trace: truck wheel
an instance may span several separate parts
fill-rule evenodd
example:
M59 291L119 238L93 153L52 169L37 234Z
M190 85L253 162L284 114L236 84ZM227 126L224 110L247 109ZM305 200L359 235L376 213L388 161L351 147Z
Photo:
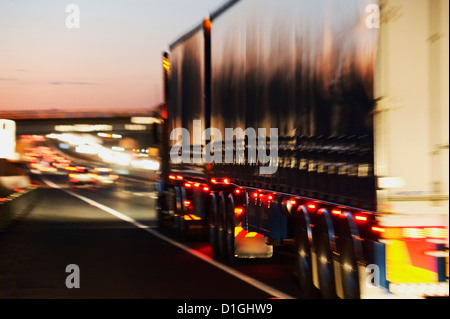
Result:
M229 203L226 216L226 242L227 250L226 248L228 260L233 263L235 259L235 226L234 209L234 205L231 203Z
M346 238L343 238L342 249L340 257L341 270L343 290L345 299L360 299L359 283L359 279L357 265L353 245L353 238L346 236Z
M157 210L157 225L158 229L163 230L169 229L170 227L170 221L166 214L164 214L161 210Z
M185 220L185 215L189 213L189 210L184 204L187 199L186 189L184 187L180 187L180 198L179 202L181 207L181 209L179 217L179 222L178 229L180 237L183 241L188 241L192 239L192 233L189 228L190 224L190 220Z
M158 198L157 198L155 210L156 210L156 215L157 227L160 228L161 223L163 214L162 211L164 208L165 199L165 195L164 193L160 193L159 195L158 193Z
M317 238L317 246L316 250L317 254L317 260L319 279L319 285L320 291L323 297L327 299L333 299L337 298L336 293L332 251L330 245L330 237L329 230L326 219L326 216L321 216L320 224L316 238Z
M359 277L357 260L362 258L362 250L361 243L354 238L359 238L359 232L352 215L347 212L340 228L340 234L338 243L338 247L340 258L340 262L342 282L344 298L347 299L360 299Z
M211 197L210 195L209 212L209 238L210 244L214 257L215 257L219 256L218 239L218 219L217 204L216 199L214 195L212 195Z
M225 259L227 256L226 230L226 212L225 203L223 197L219 199L219 201L217 215L217 222L218 220L217 227L218 247L219 255L221 259Z
M309 236L311 236L311 230L309 227L310 224L308 215L300 209L298 216L296 217L295 232L295 260L296 270L299 282L303 292L306 297L312 296L314 289L312 277L311 249L309 241Z
M174 187L175 197L175 214L182 214L183 207L182 206L182 202L181 191L179 187Z
M165 192L161 193L158 197L158 201L156 210L157 214L157 225L159 229L166 229L170 227L171 219L171 210L173 213L175 202L175 193L172 188L169 192Z

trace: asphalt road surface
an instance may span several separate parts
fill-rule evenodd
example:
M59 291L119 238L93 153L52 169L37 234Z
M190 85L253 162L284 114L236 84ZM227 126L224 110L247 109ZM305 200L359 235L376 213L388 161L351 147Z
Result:
M257 260L240 260L233 265L214 260L206 238L183 240L175 230L161 232L156 228L155 197L151 183L124 182L118 187L86 187L74 188L67 184L67 176L48 175L34 177L41 183L33 208L16 223L0 234L0 298L31 298L146 299L242 299L303 298L295 278L293 256L289 250L276 250L273 259ZM80 287L68 288L66 283L73 286L76 282ZM69 265L76 265L77 269L65 269Z

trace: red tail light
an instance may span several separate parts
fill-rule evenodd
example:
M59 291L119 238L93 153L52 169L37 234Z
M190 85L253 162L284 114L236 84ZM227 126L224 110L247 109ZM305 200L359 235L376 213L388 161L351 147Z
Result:
M244 213L244 208L240 207L236 207L234 210L236 216L238 216Z
M235 189L234 193L235 191L235 194L240 194L241 192L241 190L239 189Z
M184 206L188 207L189 206L191 205L191 202L187 200L184 201Z
M183 185L187 188L191 188L192 186L192 184L190 183L186 183Z
M367 217L362 215L355 215L355 220L363 222L367 221Z

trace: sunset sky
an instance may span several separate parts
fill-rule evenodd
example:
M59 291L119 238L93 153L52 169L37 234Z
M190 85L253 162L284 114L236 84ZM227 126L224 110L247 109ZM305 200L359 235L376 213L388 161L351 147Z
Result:
M226 0L38 0L0 0L0 110L41 110L55 109L68 110L85 109L150 108L162 101L162 84L161 55L170 43L221 5ZM67 28L66 21L70 13L65 12L68 4L76 4L80 10L80 28Z

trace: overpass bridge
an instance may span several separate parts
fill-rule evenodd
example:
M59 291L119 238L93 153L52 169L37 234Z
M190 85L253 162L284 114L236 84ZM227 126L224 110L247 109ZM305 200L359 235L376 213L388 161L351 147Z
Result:
M52 133L79 133L96 134L100 133L109 134L119 134L124 137L132 138L138 141L142 146L156 146L159 142L161 120L158 109L140 110L136 111L130 110L108 110L94 111L90 110L76 111L49 110L31 111L0 111L0 118L14 120L16 123L16 135L19 137L23 135L44 135Z

